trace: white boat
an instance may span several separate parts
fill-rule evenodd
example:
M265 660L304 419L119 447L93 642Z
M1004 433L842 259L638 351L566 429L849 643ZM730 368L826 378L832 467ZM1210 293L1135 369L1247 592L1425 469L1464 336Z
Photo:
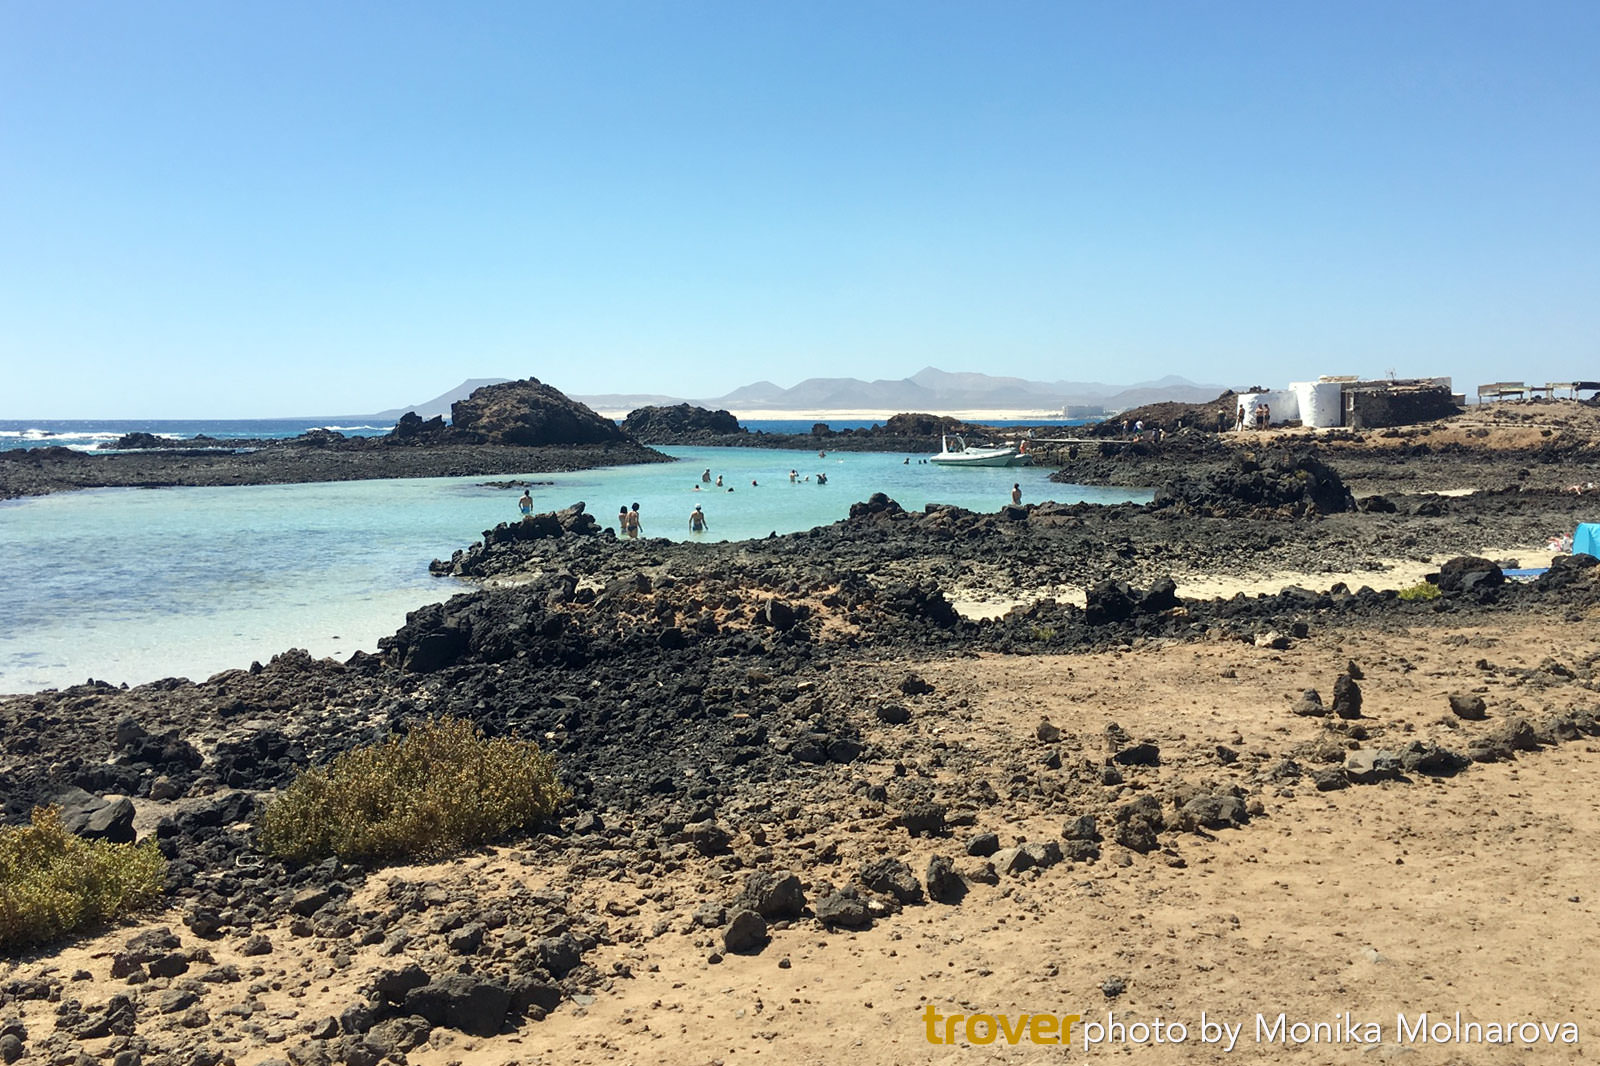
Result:
M969 447L960 435L941 435L942 452L929 458L931 463L943 465L999 467L1027 463L1027 456L1012 446L980 447Z

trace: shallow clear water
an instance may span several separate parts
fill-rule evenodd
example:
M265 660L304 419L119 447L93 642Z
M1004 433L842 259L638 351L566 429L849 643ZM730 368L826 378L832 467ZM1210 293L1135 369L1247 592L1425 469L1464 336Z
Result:
M469 544L499 521L515 520L520 489L488 487L511 477L474 477L211 488L94 490L0 503L0 692L24 692L96 679L134 684L174 675L200 678L296 647L343 658L399 628L407 611L464 590L464 585L428 575L428 562ZM882 490L910 510L933 501L993 512L1008 501L1012 483L1021 484L1026 502L1147 500L1150 494L1050 484L1046 471L1032 468L947 469L899 455L673 447L681 462L558 474L529 474L537 511L553 510L583 500L601 524L615 526L618 507L639 502L644 536L690 539L689 513L699 503L710 527L699 539L742 539L811 528L845 518L850 505ZM726 482L722 490L699 482L706 467Z

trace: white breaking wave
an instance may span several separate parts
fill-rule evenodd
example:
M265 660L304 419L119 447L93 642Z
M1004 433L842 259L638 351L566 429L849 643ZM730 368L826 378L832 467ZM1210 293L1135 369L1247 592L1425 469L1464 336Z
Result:
M14 439L63 441L68 440L114 440L120 437L121 433L99 432L60 432L31 428L26 430L16 431L0 431L0 436Z

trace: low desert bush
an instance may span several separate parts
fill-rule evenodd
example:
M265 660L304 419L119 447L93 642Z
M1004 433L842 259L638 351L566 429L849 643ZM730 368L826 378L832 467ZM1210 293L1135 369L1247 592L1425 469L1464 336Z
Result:
M1414 602L1431 601L1440 597L1443 592L1435 585L1424 581L1398 591L1398 598L1403 601Z
M340 755L327 768L305 772L268 805L260 823L260 842L267 852L297 862L336 856L348 859L436 859L484 843L549 816L567 796L558 781L554 760L532 742L508 738L489 740L472 723L450 718L415 726L407 734Z
M80 839L63 827L57 807L35 808L31 825L0 827L0 952L51 941L67 933L140 910L161 896L166 865L153 839L139 844L118 844Z

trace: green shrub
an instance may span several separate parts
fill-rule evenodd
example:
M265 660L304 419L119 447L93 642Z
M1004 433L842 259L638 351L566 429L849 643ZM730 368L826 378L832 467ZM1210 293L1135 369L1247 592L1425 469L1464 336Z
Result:
M1054 640L1057 635L1057 630L1051 626L1033 626L1030 631L1031 638L1036 641L1043 642L1048 642Z
M554 760L532 742L510 739L486 740L474 724L448 718L416 726L406 736L392 736L381 744L344 753L325 770L306 771L266 807L260 826L260 842L268 853L303 862L335 855L348 859L438 858L476 846L548 816L568 797L557 779Z
M1442 594L1441 590L1435 585L1424 581L1398 591L1399 599L1410 602L1430 601L1439 598Z
M0 827L0 951L51 941L68 932L128 914L148 906L161 895L166 864L153 839L134 845L85 840L63 828L58 807L35 808L31 825Z

